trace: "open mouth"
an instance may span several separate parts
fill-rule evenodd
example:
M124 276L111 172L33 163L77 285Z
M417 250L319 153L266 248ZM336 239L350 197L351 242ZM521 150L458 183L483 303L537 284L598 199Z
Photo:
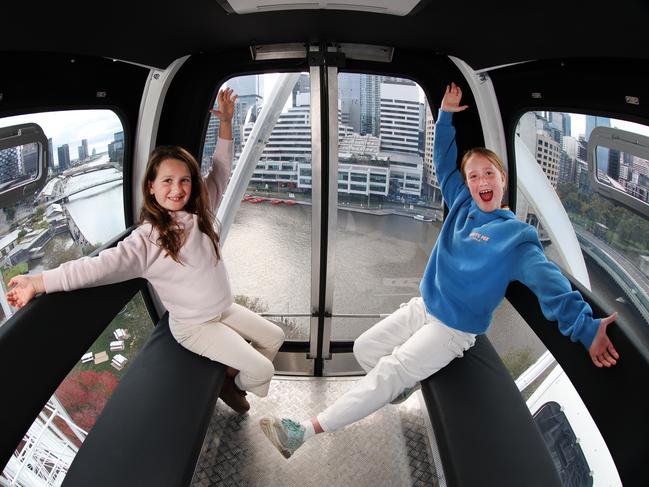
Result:
M493 191L491 190L484 190L479 192L479 195L482 201L487 202L491 201L493 197Z

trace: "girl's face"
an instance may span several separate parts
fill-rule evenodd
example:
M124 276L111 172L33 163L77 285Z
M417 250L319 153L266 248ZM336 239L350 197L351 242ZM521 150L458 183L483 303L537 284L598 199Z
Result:
M158 167L157 174L154 180L149 182L149 190L151 195L154 195L155 199L160 206L170 211L178 211L183 209L189 200L191 194L192 184L191 175L186 163L178 159L164 159Z
M485 212L490 212L500 208L502 201L506 184L506 175L502 172L486 157L480 154L473 154L466 162L464 167L466 182L472 197L480 209Z

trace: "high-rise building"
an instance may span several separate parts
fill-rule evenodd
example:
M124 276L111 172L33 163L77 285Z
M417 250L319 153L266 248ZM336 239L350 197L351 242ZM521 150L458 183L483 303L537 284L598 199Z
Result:
M620 179L620 151L615 149L609 149L608 154L608 160L607 173L609 177L617 181Z
M579 136L577 143L577 158L582 161L587 161L587 144L588 142L585 136Z
M54 166L53 143L52 138L48 138L48 145L47 162L47 166L50 170L54 171Z
M339 99L341 102L341 122L345 125L351 126L356 133L361 133L360 114L360 104L361 78L363 75L355 73L340 73L338 77L338 87Z
M311 188L311 142L310 103L309 92L297 94L295 100L296 105L281 113L258 162L250 183L259 185L274 184L278 186L286 185L304 188ZM254 124L252 120L243 125L243 144L245 144L251 132Z
M33 178L38 174L39 144L37 143L31 143L26 145L22 146L21 155L23 171L23 174Z
M571 136L564 136L560 160L558 183L561 184L576 184L576 160L578 156L578 140Z
M82 161L86 160L90 155L89 152L88 147L88 143L87 139L82 139L81 144L78 148L78 152L79 160Z
M570 114L566 113L561 113L562 119L562 128L563 136L572 136L571 129L571 121Z
M58 156L58 165L59 171L67 170L70 166L70 155L69 148L68 144L63 144L57 148Z
M559 172L561 146L557 143L555 139L546 132L537 133L536 159L552 186L556 188Z
M392 81L380 83L380 128L381 150L385 152L393 152L420 155L419 139L420 113L423 105L419 102L419 93L417 87L412 81Z
M362 74L360 80L360 135L370 134L379 137L380 135L380 86L382 77L377 75Z
M441 201L441 190L436 176L436 172L433 159L433 146L434 140L435 122L429 105L426 102L425 107L425 137L424 160L424 179L428 191L433 201Z
M123 165L124 155L124 133L125 132L121 131L114 134L114 141L108 144L108 152L110 161L117 162L121 166Z
M20 158L19 149L16 147L10 147L0 151L0 185L19 178L21 173L20 168Z
M587 115L586 118L586 132L585 137L586 141L588 141L592 132L595 127L611 127L610 118L606 117Z
M245 118L251 107L260 107L263 100L264 83L263 79L263 75L251 75L234 78L227 82L228 87L232 88L237 96L232 122L233 136L233 145L235 154L240 152L243 148L242 140ZM216 146L216 142L219 129L219 122L218 118L214 116L210 116L206 133L201 164L203 172L207 172L211 166L210 160ZM214 109L218 108L217 104L215 99Z
M310 93L310 79L309 75L305 74L301 74L298 78L294 87L292 91L292 106L297 106L297 96L301 93Z

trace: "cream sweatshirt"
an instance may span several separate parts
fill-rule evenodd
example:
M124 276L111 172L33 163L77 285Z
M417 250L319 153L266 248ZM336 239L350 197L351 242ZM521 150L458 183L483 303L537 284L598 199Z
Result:
M198 227L197 216L183 211L173 212L173 218L184 230L184 242L179 254L181 264L175 261L157 244L158 232L147 221L139 226L115 247L104 250L94 257L85 257L65 263L55 269L43 271L43 279L46 293L65 291L114 283L140 277L147 279L155 289L172 319L178 322L188 324L203 323L220 314L234 302L228 276L223 260L216 261L216 255L211 241ZM205 180L208 188L210 207L215 214L231 172L232 160L232 141L219 138L212 158L213 166Z

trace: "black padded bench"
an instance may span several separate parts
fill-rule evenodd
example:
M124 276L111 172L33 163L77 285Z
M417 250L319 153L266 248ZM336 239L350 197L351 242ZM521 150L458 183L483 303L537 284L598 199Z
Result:
M188 351L178 344L169 331L167 315L165 315L131 365L107 403L102 413L82 445L63 483L64 487L139 486L189 486L225 374L225 366Z
M225 366L185 350L170 334L166 314L154 329L144 346L134 359L81 447L64 481L64 486L184 486L190 484L198 457L225 374ZM5 391L11 391L11 400L0 401L0 471L5 466L32 423L64 378L120 311L147 284L142 278L121 283L41 296L16 313L0 327L0 383ZM114 244L130 233L129 228L113 241L95 252Z
M482 335L477 337L475 346L465 353L463 358L452 361L448 366L422 382L422 391L432 423L447 486L549 487L562 485L550 455L523 399L510 374L486 336Z

